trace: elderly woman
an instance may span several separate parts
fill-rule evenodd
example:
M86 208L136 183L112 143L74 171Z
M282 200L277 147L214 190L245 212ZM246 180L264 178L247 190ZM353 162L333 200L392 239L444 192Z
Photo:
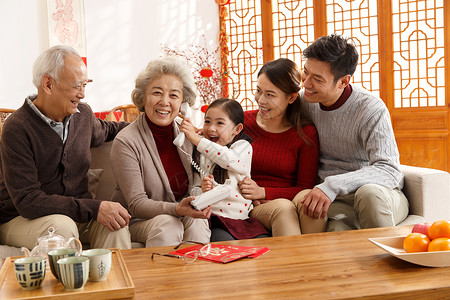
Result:
M111 153L112 166L118 185L112 199L123 204L129 211L133 218L129 227L132 242L143 242L148 247L174 245L187 241L206 243L210 240L210 231L207 220L211 214L211 207L198 211L193 209L190 204L194 197L186 197L191 189L193 181L193 171L188 157L172 143L179 133L180 119L175 120L180 111L181 102L194 103L196 95L193 77L188 65L178 59L168 57L150 62L137 78L132 95L133 102L143 113L131 124L121 131L114 141ZM187 139L181 148L186 152L191 154L193 150L192 144Z

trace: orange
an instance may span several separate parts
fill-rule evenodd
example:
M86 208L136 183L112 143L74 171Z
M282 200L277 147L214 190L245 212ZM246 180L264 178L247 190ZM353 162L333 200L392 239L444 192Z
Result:
M428 251L445 251L450 250L450 239L448 238L439 238L432 240L428 247Z
M429 236L431 240L438 238L450 238L450 221L446 220L441 220L433 223L430 227L428 231L428 236Z
M405 238L403 242L403 246L407 253L415 252L424 252L428 251L428 249L430 242L430 238L427 236L421 233L412 233L405 237Z

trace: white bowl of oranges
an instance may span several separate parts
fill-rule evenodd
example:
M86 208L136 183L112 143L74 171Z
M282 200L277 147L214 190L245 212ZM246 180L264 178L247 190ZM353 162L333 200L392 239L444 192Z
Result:
M441 220L433 223L417 224L413 227L411 233L406 236L381 238L374 238L368 239L373 243L394 256L403 260L423 266L436 267L443 267L450 266L450 221L446 220Z

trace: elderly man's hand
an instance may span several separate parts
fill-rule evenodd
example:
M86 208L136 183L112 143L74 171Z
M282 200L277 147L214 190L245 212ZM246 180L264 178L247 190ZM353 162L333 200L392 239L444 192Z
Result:
M106 201L102 201L100 205L97 218L97 222L105 226L112 232L120 229L128 225L131 218L128 212L120 203L116 202Z

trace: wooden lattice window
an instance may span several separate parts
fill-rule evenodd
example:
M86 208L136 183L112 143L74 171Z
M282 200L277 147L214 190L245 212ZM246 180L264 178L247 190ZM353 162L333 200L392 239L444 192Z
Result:
M264 62L281 57L287 57L295 61L302 67L302 49L322 35L334 32L352 38L360 54L360 63L352 80L382 98L390 109L399 108L446 107L445 91L445 48L446 35L444 26L449 14L445 12L444 0L324 0L274 1L260 0L231 0L227 6L229 14L226 20L229 37L229 85L230 95L236 98L247 109L257 108L254 98L256 74Z
M431 1L418 1L402 0L392 2L393 32L394 81L395 101L395 107L432 107L445 105L445 70L444 47L445 40L444 19L444 5L443 0Z
M257 107L254 102L253 91L256 79L256 73L263 64L262 47L261 8L258 1L249 1L240 0L229 3L229 17L226 21L229 38L229 51L228 88L230 96L240 101L241 105L247 109L252 109Z
M379 70L378 39L377 0L360 0L356 1L338 0L326 1L327 15L327 30L331 33L335 33L352 38L354 44L357 48L359 55L359 64L352 79L353 82L362 86L368 90L379 96Z

